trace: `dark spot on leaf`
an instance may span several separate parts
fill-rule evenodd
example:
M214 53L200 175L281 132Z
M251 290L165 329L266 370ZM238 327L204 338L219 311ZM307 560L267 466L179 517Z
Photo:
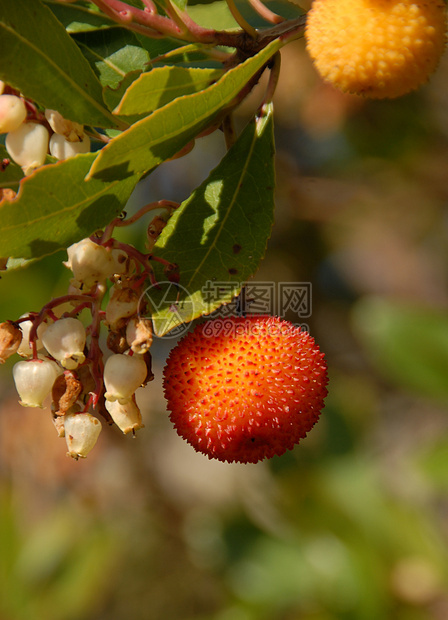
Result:
M241 251L242 247L242 246L238 244L234 244L232 249L234 254L237 254Z
M229 268L228 271L229 274L234 275L238 273L238 270L235 268Z

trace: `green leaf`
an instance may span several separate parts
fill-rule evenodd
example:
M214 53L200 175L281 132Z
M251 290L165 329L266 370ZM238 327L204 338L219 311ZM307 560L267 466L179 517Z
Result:
M177 7L183 11L187 7L188 1L189 0L172 0L173 2Z
M239 24L237 23L228 7L226 0L219 0L219 1L206 4L198 4L188 7L187 11L190 17L198 24L203 27L212 28L219 30L235 30L240 28Z
M74 33L83 32L114 27L119 27L114 21L103 13L75 4L61 4L60 2L52 0L45 0L45 4L49 7L56 17L64 26L69 33Z
M122 28L118 28L113 30L99 31L92 33L82 33L74 37L85 57L89 62L97 75L103 87L117 88L126 75L137 70L143 71L150 59L149 53L140 46L135 36L130 32Z
M140 76L128 89L120 104L114 111L117 115L137 117L145 116L157 109L166 105L178 97L199 92L205 89L222 76L222 71L215 69L202 69L167 66L162 68L156 68L151 71Z
M272 12L288 20L295 19L306 13L301 7L294 3L287 0L263 0L263 4ZM260 16L253 8L247 0L234 0L237 8L243 17L255 28L265 28L271 24Z
M14 2L7 0L0 0L0 78L10 84L41 105L47 108L56 109L66 118L85 124L103 127L117 127L117 121L103 105L101 85L79 49L52 12L38 0L22 0Z
M394 383L411 391L445 401L448 401L448 318L446 313L399 303L395 303L379 298L367 298L356 304L354 316L354 327L371 358L381 375Z
M29 259L50 254L88 236L105 225L114 217L121 212L139 178L135 175L123 181L114 180L106 183L94 179L88 182L83 181L95 157L94 153L74 157L59 163L42 167L22 181L16 200L0 202L0 256Z
M162 336L179 325L211 312L224 303L229 302L239 293L242 285L254 274L264 253L273 222L274 200L274 147L272 106L267 106L263 114L250 123L216 168L209 176L173 214L155 246L154 255L179 266L179 288L166 282L159 287L151 287L147 292L147 298L153 310L152 317L156 335ZM155 273L160 283L168 278L162 273Z
M283 45L282 40L276 39L255 56L227 72L219 81L203 91L178 98L153 113L148 117L138 122L103 148L91 169L89 176L99 178L120 178L137 173L144 174L175 154L197 136L218 114L221 110L233 100L247 83Z
M147 50L150 55L151 59L155 58L168 52L183 46L184 44L182 41L168 38L154 39L150 38L139 33L133 33L139 42L142 47Z
M103 91L103 97L106 104L111 111L116 108L121 101L125 93L135 80L139 78L141 74L141 70L137 70L129 73L125 76L115 88L111 88L110 86L106 86ZM115 132L114 135L117 135L115 130L107 130L108 134L111 132Z
M9 271L26 268L27 267L39 259L18 259L10 258L6 260L5 268L8 272ZM0 259L1 262L3 260L1 259Z
M10 188L16 191L18 187L20 180L24 177L21 167L16 164L11 160L9 155L4 145L0 145L0 161L9 158L10 162L4 170L0 170L0 189L5 188Z
M153 66L160 62L162 65L169 64L184 63L185 65L196 66L201 66L205 68L219 68L223 65L216 60L212 56L208 51L210 46L192 43L190 44L181 46L164 53L161 60L153 59Z

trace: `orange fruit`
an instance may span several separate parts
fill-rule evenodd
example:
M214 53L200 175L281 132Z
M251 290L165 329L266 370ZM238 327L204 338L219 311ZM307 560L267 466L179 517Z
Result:
M405 94L424 84L436 68L446 45L446 4L444 0L314 0L308 14L305 34L307 49L323 79L345 92L376 98L394 98Z

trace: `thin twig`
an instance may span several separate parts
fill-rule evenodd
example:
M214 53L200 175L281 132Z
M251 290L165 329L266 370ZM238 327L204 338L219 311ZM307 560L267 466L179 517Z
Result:
M89 393L89 398L85 410L91 405L94 410L104 390L104 383L103 379L104 369L103 354L99 343L101 323L101 303L105 293L105 288L98 284L92 296L92 306L91 310L92 316L92 322L90 328L90 345L87 357L91 364L91 373L95 383L94 391Z
M178 203L173 201L165 200L160 200L146 205L142 207L132 216L123 220L120 220L115 223L115 227L122 227L127 226L132 224L139 219L144 215L152 210L165 208L168 209L176 209L181 205Z
M228 151L231 147L236 141L237 137L234 126L232 114L227 114L223 120L222 125L222 129L224 134L226 145Z
M249 24L241 14L237 8L234 0L226 0L229 9L233 16L235 20L238 24L251 38L256 39L258 35L256 30Z
M164 6L166 14L169 16L179 29L179 33L187 40L193 38L190 31L188 25L187 26L186 14L180 11L176 5L169 0L165 0L165 6Z
M275 13L265 6L261 0L249 0L249 2L255 11L264 19L274 24L282 23L286 19L281 16Z
M266 104L272 102L273 97L277 86L280 75L281 60L281 56L278 51L272 59L272 66L270 67L270 71L268 84L266 90L262 103L260 107L262 107Z

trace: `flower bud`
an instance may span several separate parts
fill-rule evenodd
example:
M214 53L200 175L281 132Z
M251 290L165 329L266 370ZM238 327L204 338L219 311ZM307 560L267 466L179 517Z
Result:
M52 357L59 361L63 367L69 370L75 369L85 361L84 349L86 340L86 332L82 322L74 318L69 317L57 320L51 325L47 329L43 335L42 340L45 347Z
M25 120L27 115L26 107L24 101L20 98L14 95L0 95L0 133L5 133L17 130Z
M144 427L140 410L135 401L135 399L132 399L122 405L119 401L110 401L106 400L105 405L106 408L115 423L120 429L125 434L138 430Z
M104 281L115 273L116 263L114 254L103 246L99 245L90 239L86 238L79 242L74 244L67 249L68 257L68 261L63 264L73 271L75 280L86 285L90 289L95 283Z
M48 148L49 134L47 129L42 125L30 122L31 123L24 123L17 129L8 133L5 141L6 149L13 160L22 167L25 175L29 174L35 169L44 164Z
M105 396L106 400L113 401L118 400L122 405L130 400L136 389L142 385L146 378L147 374L147 369L146 364L142 357L136 355L130 356L122 354L114 354L108 358L105 365L104 374L104 382L106 390Z
M51 128L56 134L60 135L70 142L82 142L84 135L84 127L79 123L65 119L58 111L50 109L45 109L45 117Z
M129 321L126 330L126 339L129 346L134 353L142 355L148 352L151 346L153 338L152 325L151 320L147 318L135 317Z
M65 160L75 156L80 153L86 153L90 152L90 138L86 135L84 135L81 141L69 141L63 136L56 133L50 137L49 148L50 154L59 160Z
M132 316L138 311L139 296L134 289L116 284L111 287L109 293L109 301L106 307L106 320L111 330L116 331L120 328L121 321Z
M19 327L10 321L7 321L0 324L0 364L4 363L7 359L17 352L22 339L22 333Z
M59 369L56 363L50 360L29 360L16 363L13 368L13 376L16 388L21 400L19 401L22 406L29 407L43 407L43 402L46 397L51 391L53 385L59 373Z
M17 352L21 357L31 357L33 352L29 338L30 338L30 333L34 323L30 320L20 322L20 328L22 332L22 339ZM42 322L37 328L36 351L42 350L43 346L41 339L43 334L48 326L47 324Z
M95 445L97 441L102 428L100 421L95 417L87 413L72 413L64 416L64 425L65 435L68 451L68 455L76 460L79 458L85 458Z

